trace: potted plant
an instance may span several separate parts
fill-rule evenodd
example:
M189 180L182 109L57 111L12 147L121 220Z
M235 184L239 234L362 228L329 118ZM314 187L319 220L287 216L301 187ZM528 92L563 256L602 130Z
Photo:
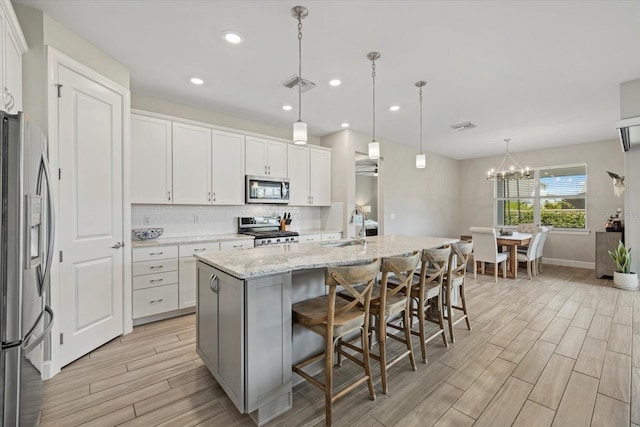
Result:
M615 262L617 269L614 273L613 279L615 287L628 290L638 290L638 274L630 271L631 267L631 259L630 254L631 248L627 249L620 240L618 247L612 251L608 251L609 254Z

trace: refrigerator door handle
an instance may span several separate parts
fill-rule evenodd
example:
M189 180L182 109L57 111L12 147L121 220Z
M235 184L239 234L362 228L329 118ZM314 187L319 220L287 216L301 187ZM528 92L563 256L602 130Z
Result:
M31 336L35 328L44 314L44 312L42 312L37 321L29 332L24 342L25 344L23 350L26 354L32 350L43 341L51 329L53 325L54 314L51 308L46 304L44 310L49 314L49 322L44 329L42 333L32 340L31 341Z
M38 292L42 297L43 290L47 282L50 272L52 264L54 248L55 226L55 213L53 197L53 193L48 164L45 152L42 152L41 157L40 169L38 175L37 183L38 193L41 191L42 177L44 176L47 188L47 206L48 210L47 221L47 230L48 234L47 243L47 252L46 263L44 269L40 266L37 267L37 271L39 286Z

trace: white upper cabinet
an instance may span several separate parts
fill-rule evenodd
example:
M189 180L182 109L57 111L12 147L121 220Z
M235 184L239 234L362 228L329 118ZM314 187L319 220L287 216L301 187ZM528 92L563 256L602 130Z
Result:
M173 204L195 204L200 205L212 203L211 176L211 161L212 157L211 142L212 129L173 122Z
M132 172L132 186L131 199L132 203L167 204L172 204L172 125L170 121L132 114L131 119Z
M26 52L28 48L10 1L6 0L0 0L0 83L1 87L0 104L0 110L14 114L22 110L22 54Z
M299 206L327 206L331 204L331 151L317 148L288 145L288 168L290 183L290 205Z
M280 142L270 140L247 136L245 146L245 167L247 175L266 176L277 178L283 178L287 176L287 144Z
M212 203L222 205L240 205L244 204L244 187L245 183L244 174L245 150L244 139L244 135L236 134L214 130L212 134Z
M311 204L317 206L329 206L331 203L331 151L323 150L314 148L310 148L309 191L311 199Z
M289 204L296 206L305 206L310 204L309 183L309 148L295 145L290 145L288 148L288 177L290 181L290 199Z

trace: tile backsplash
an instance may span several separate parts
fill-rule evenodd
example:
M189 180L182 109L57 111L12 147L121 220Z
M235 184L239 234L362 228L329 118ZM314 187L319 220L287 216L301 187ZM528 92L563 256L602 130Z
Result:
M157 227L164 227L163 237L174 237L237 233L237 218L243 216L281 216L284 212L291 213L292 223L292 230L320 229L327 225L327 218L333 216L334 207L296 207L269 205L215 206L159 205L133 205L132 206L132 228Z

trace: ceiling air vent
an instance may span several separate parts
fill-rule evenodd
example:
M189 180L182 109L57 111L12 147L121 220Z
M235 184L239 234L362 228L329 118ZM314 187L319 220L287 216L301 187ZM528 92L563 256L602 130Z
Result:
M466 122L462 123L456 124L449 126L453 129L459 131L467 130L472 129L476 127L476 125L470 122Z
M294 89L297 90L299 83L299 79L298 75L293 75L284 82L281 85L290 89ZM309 90L314 88L316 85L313 81L307 80L303 78L301 81L301 92L305 92Z

